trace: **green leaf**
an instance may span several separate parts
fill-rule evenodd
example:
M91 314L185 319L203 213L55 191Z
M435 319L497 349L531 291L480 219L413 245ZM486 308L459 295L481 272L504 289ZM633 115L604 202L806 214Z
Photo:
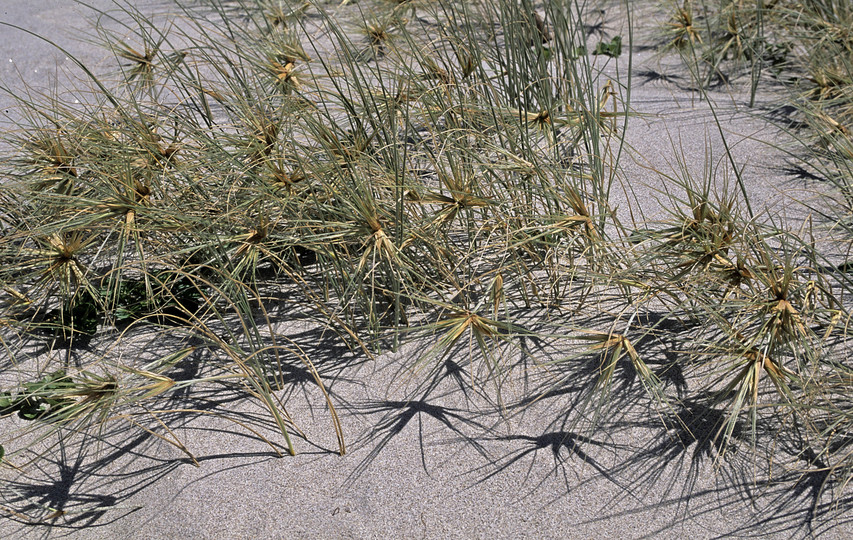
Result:
M615 58L621 55L622 49L622 40L621 36L615 36L609 43L600 41L593 52L594 55L604 55Z
M44 401L36 399L26 399L22 403L18 412L19 417L24 420L34 420L43 416L49 412L50 408L49 404Z
M44 395L59 391L73 385L73 381L69 378L66 379L66 374L64 370L58 370L38 381L29 383L24 383L24 388L31 394L39 394Z
M7 392L2 392L4 393L0 393L0 415L6 414L10 412L14 411L16 402L12 394Z

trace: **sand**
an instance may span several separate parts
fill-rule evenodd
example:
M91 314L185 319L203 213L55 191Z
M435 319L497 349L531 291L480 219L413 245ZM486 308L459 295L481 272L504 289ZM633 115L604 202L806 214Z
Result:
M830 510L828 498L816 499L814 481L754 485L753 478L766 478L764 466L738 454L715 465L710 441L691 442L660 422L652 409L639 403L627 407L602 429L589 435L567 421L574 397L560 392L500 413L493 393L478 394L467 384L475 367L447 363L436 373L410 373L411 360L418 352L416 343L368 362L309 331L292 334L320 367L342 420L349 453L337 456L329 415L315 386L293 384L285 394L288 411L307 437L295 436L296 456L279 457L264 441L234 421L249 425L282 446L262 408L222 389L205 396L176 397L175 406L202 408L218 402L217 415L189 413L170 415L170 425L199 466L179 449L122 421L112 422L102 442L78 438L61 447L47 447L43 460L20 475L8 474L1 488L0 536L8 538L74 537L81 538L681 538L699 539L732 536L852 538L850 507ZM636 77L631 106L640 114L630 122L626 140L632 147L623 159L625 187L634 190L648 220L664 217L668 206L654 189L662 184L651 168L670 173L680 152L700 178L709 148L720 180L727 176L720 135L708 106L684 81L649 81ZM741 165L756 214L798 222L821 189L784 175L785 154L767 144L784 139L765 119L779 98L760 94L756 108L747 108L748 93L735 89L712 92L728 144ZM0 25L0 82L10 88L64 89L67 78L86 79L64 52L17 30ZM4 1L0 19L46 36L101 74L113 65L102 49L77 41L86 26L85 8L56 0ZM507 404L528 395L544 374L533 368L507 380L502 395ZM635 50L635 72L661 69L651 50ZM64 513L34 524L8 509L44 516L57 509ZM14 101L0 93L0 108L9 109ZM97 8L112 5L108 0L91 1ZM168 9L166 2L150 3L154 9ZM136 346L158 346L154 337L151 343L136 341ZM628 200L617 193L615 200L624 207Z

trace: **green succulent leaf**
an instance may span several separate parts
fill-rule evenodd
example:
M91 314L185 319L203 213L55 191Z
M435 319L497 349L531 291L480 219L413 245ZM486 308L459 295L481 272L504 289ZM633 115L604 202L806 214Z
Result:
M594 55L603 55L615 58L621 55L622 51L622 40L621 36L614 36L610 42L599 42L593 52Z

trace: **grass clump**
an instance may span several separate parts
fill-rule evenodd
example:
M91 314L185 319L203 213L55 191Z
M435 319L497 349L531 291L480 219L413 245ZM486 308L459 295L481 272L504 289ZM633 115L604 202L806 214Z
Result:
M581 36L577 12L550 12L528 19L526 7L510 3L474 5L383 5L377 18L362 17L358 6L341 10L363 20L369 55L362 40L351 40L334 13L318 5L251 4L212 3L207 15L223 25L216 31L198 11L187 11L187 23L156 26L128 8L121 32L100 30L105 44L121 66L122 82L114 88L95 78L96 102L72 107L61 101L21 100L27 131L9 140L20 151L11 163L3 197L21 202L5 214L3 285L13 296L26 300L9 317L21 338L11 350L26 358L33 327L53 323L72 338L50 342L67 350L61 368L69 370L77 333L91 338L102 329L117 327L122 341L140 327L155 325L176 336L179 351L200 338L219 358L208 369L244 376L248 391L267 404L286 438L288 429L266 381L269 369L281 362L275 336L281 330L269 319L261 329L272 289L287 290L318 324L339 334L344 343L370 356L412 334L439 334L441 349L448 349L469 333L480 346L514 327L501 307L559 302L558 284L540 290L538 275L558 245L570 243L579 258L592 257L604 265L604 215L596 216L611 182L602 159L618 114L612 86L598 83L590 60L546 50L544 44L559 39L572 52ZM249 14L250 26L233 24L233 9ZM586 147L568 163L564 155L568 145ZM328 29L328 40L313 37L320 26ZM547 18L560 26L545 37ZM442 20L470 22L447 25Z
M120 69L118 82L91 76L91 93L78 104L36 96L20 100L24 120L7 138L15 157L6 161L0 239L4 372L15 379L0 395L1 413L35 419L41 436L97 431L118 418L168 442L199 463L166 422L184 392L235 387L265 408L282 444L260 437L276 451L294 452L298 421L287 413L283 398L295 383L288 375L300 370L326 408L340 454L346 450L330 384L294 327L330 336L354 358L373 361L409 342L423 345L409 367L414 374L435 373L453 360L471 372L471 383L506 414L514 406L504 398L507 381L522 368L528 340L543 342L560 353L533 360L537 370L549 374L541 395L562 391L573 394L570 424L592 428L605 424L623 406L652 403L669 425L683 425L699 408L714 411L714 457L749 442L757 453L765 425L774 436L808 433L792 457L830 470L842 487L850 479L849 441L836 434L850 419L842 397L849 389L849 365L836 356L846 338L848 279L802 231L757 222L746 199L716 194L711 172L699 183L687 174L665 178L671 216L653 225L624 220L613 204L629 111L630 78L621 74L618 59L631 51L631 36L591 37L584 7L569 1L398 2L348 3L216 0L182 8L181 17L162 23L124 7L111 19L121 30L100 30ZM755 74L776 57L766 29L770 5L755 12L728 1L712 16L685 1L669 21L670 45L701 59L707 81L720 74L727 58L746 59ZM159 351L123 356L148 332L160 339ZM807 97L843 111L839 92L807 92ZM28 447L7 437L5 461L13 464ZM181 379L175 372L192 363L194 376ZM660 342L676 352L661 358Z

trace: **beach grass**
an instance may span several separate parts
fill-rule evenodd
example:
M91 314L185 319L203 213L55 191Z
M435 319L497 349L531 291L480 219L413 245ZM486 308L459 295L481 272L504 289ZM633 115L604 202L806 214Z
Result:
M659 32L662 54L680 53L697 89L746 80L753 97L768 84L781 84L803 126L792 132L798 164L827 182L834 201L814 209L821 219L794 223L757 213L730 152L731 180L712 165L711 148L701 179L687 162L660 176L668 215L651 223L636 208L615 207L616 193L627 192L620 166L631 116L631 72L616 66L633 48L632 32L600 41L585 25L593 6L568 0L305 2L277 0L209 0L184 3L163 21L121 3L100 18L99 44L115 58L112 74L84 73L77 98L32 94L20 98L18 126L7 132L0 198L2 420L5 467L23 467L34 436L47 441L63 435L97 434L106 424L147 416L152 422L133 421L138 428L169 442L196 462L192 452L168 426L174 395L227 383L264 407L281 440L264 439L277 454L298 452L299 418L289 415L283 397L294 369L306 373L342 455L347 449L329 380L290 330L310 328L364 361L376 362L410 342L422 344L409 362L410 376L441 370L450 357L469 368L471 384L507 415L549 391L572 392L574 407L566 413L571 427L594 434L629 404L648 406L650 422L686 427L699 409L710 417L715 460L741 448L788 470L827 473L821 490L840 498L853 476L853 373L848 356L853 143L847 126L853 117L851 8L844 2L666 2ZM533 338L560 354L531 359L544 381L517 403L504 399L504 383L531 361L523 343ZM156 332L158 347L131 352L145 332ZM175 375L186 364L194 364L193 378ZM614 3L607 8L631 13L631 4Z

